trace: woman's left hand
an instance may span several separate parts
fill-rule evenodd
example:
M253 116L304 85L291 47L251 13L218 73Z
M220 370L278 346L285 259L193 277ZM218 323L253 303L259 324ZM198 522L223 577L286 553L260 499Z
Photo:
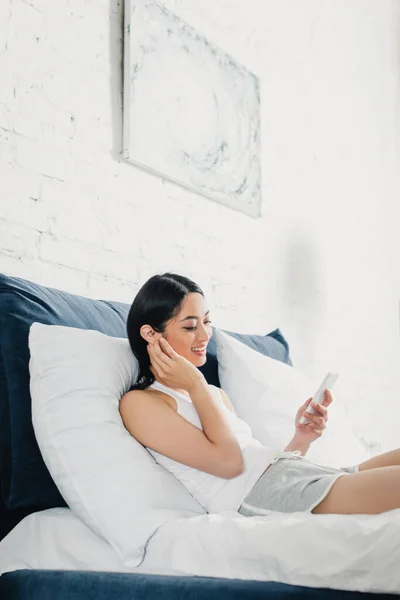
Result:
M332 403L333 398L329 390L325 390L323 402L320 404L312 402L312 398L309 398L306 402L297 412L295 420L296 431L295 438L307 446L320 437L325 429L328 418L328 406ZM303 414L311 422L300 424L299 422ZM306 409L312 406L317 411L316 414L311 413Z

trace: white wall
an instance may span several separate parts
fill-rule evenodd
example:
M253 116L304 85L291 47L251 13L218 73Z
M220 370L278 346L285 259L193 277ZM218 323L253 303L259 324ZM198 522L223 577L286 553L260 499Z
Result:
M400 1L390 0L218 0L166 0L165 4L260 76L262 87L263 218L255 220L135 168L120 158L122 129L121 106L122 8L119 0L13 0L1 0L0 11L0 270L85 295L130 302L139 286L153 273L172 269L197 279L209 296L215 324L238 331L266 332L278 325L289 340L295 363L311 375L321 376L333 366L342 371L336 395L349 403L349 416L366 439L379 441L384 450L398 442L400 405L398 401L399 342L398 303L400 295L398 225L400 190Z

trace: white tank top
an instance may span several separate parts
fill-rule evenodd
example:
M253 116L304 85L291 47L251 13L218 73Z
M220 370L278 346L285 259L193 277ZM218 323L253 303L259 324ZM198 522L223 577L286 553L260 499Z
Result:
M209 384L210 390L226 416L232 430L235 434L241 449L244 462L244 470L242 474L231 479L222 478L180 463L157 452L147 448L159 464L163 466L177 478L197 501L209 512L217 512L225 510L238 510L247 495L277 453L268 449L255 439L248 424L233 413L225 404L218 388ZM156 381L150 387L170 395L176 400L178 413L188 421L202 430L201 422L195 407L189 397Z

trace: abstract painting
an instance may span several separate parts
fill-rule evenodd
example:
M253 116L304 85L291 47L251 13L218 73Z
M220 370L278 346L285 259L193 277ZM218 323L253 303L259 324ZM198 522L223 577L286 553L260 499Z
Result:
M259 81L256 76L178 17L154 0L125 0L124 118L123 155L128 161L196 192L254 217L260 216L261 198L260 101Z

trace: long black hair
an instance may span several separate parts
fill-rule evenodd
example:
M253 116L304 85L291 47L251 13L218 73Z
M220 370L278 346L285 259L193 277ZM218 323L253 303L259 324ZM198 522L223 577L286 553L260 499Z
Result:
M161 275L154 275L143 285L135 297L128 314L127 323L127 334L131 349L139 363L139 376L137 381L130 389L144 389L153 383L155 378L150 369L150 360L147 350L147 341L140 335L140 330L143 325L148 324L157 332L163 333L169 320L179 312L182 302L189 293L199 293L204 296L203 292L197 284L188 278L174 273L166 273Z

